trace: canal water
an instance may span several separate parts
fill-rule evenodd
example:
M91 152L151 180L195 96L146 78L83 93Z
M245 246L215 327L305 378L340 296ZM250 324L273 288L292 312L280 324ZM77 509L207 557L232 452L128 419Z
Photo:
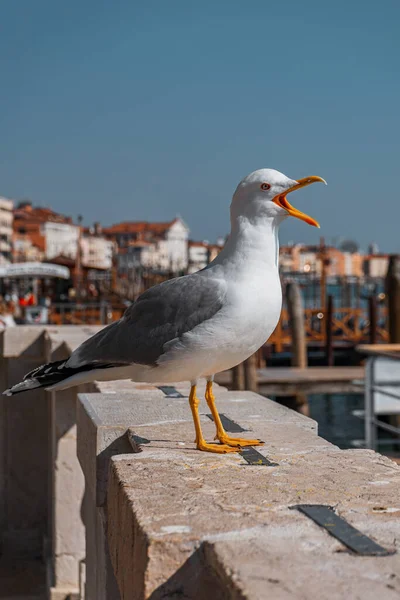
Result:
M364 438L364 421L353 415L353 411L364 409L364 402L363 395L359 394L334 394L330 395L324 394L314 394L308 396L310 412L309 416L318 422L318 431L320 436L343 449L360 447L360 443Z
M376 279L360 281L361 280L345 281L338 283L327 283L326 288L326 296L331 295L334 300L334 304L336 308L346 307L347 308L368 308L368 297L372 295L376 297L384 293L385 289L384 280ZM302 294L305 308L321 308L321 292L319 280L307 279L298 278ZM285 305L286 299L286 295L284 292L283 299Z
M353 414L354 411L364 410L364 399L363 394L314 394L308 396L310 411L310 417L318 422L320 436L343 449L361 447L364 439L364 421ZM381 278L368 280L366 277L363 281L357 280L332 283L328 282L326 289L326 295L333 295L335 308L346 307L362 308L366 311L365 318L367 318L368 302L368 297L372 295L377 297L379 303L383 302L384 282ZM304 306L308 308L319 308L321 293L319 280L306 277L296 278L300 284L303 296ZM335 355L335 365L352 365L359 364L359 355L353 350L336 348ZM290 366L290 351L269 358L268 363L272 366ZM308 356L310 366L321 366L327 363L324 352L314 350ZM283 296L285 304L286 296L285 291ZM346 342L345 337L342 342Z

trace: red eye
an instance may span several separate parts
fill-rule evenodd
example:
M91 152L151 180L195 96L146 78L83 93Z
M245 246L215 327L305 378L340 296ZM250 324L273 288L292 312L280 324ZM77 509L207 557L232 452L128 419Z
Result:
M262 183L260 187L263 191L266 191L270 189L271 187L271 185L267 183Z

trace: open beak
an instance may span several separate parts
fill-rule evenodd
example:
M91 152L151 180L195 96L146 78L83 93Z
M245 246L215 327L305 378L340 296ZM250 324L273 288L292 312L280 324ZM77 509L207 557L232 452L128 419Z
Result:
M298 180L296 185L288 189L285 193L275 197L272 201L280 207L285 209L291 216L296 217L315 227L320 227L319 223L311 217L293 207L289 202L286 197L287 194L316 182L321 182L326 184L326 181L320 177L316 176L312 176L304 178Z

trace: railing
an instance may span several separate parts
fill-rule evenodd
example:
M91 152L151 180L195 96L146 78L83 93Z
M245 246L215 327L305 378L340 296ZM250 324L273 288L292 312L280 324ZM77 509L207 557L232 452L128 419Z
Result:
M355 344L368 341L370 337L370 319L367 310L360 308L338 308L333 311L331 326L332 330L332 338L334 342L344 341ZM326 312L316 307L315 309L304 309L305 319L306 340L310 343L323 343L326 339ZM270 338L268 343L274 346L276 352L282 352L285 348L291 344L291 331L289 321L288 310L283 308L281 318L274 332ZM383 305L377 308L377 315L375 333L376 342L388 342L387 321L387 309Z
M86 324L107 324L120 318L124 312L126 307L122 305L113 305L107 302L100 303L54 303L51 307L49 313L49 323L54 325L71 324L77 325ZM332 331L332 338L334 342L343 341L353 344L367 342L370 338L370 322L368 312L361 308L338 308L333 311L331 327ZM324 344L326 337L326 316L323 310L317 308L313 309L304 309L306 338L308 343ZM289 321L288 311L284 308L279 322L268 343L273 346L276 352L281 352L291 344L291 331ZM387 321L387 312L386 307L380 306L378 310L376 322L375 335L376 342L388 342Z
M99 325L107 324L121 317L126 307L121 305L115 306L103 301L102 303L55 303L50 306L49 323L53 325L80 325L84 324Z
M364 408L365 430L365 447L376 450L379 445L400 445L400 429L399 425L400 413L400 354L381 353L377 350L366 360L365 377L365 395ZM390 438L378 439L378 429L383 430L391 434ZM383 416L393 422L385 422L376 417Z

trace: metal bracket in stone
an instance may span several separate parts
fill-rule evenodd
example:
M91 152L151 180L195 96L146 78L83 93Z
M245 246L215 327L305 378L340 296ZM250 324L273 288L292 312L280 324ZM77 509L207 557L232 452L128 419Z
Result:
M246 429L245 429L240 425L222 413L220 413L220 416L221 422L226 432L232 433L236 433L250 431ZM206 415L210 420L214 421L212 414L208 414Z
M327 505L294 505L289 508L296 509L311 519L318 525L326 530L332 536L338 540L358 556L387 556L395 554L397 551L390 551L384 548L352 526L343 518L338 516L332 507Z
M242 449L239 453L246 461L249 465L256 466L278 466L278 464L271 461L259 452L253 447L247 447ZM226 432L233 433L237 433L249 431L248 429L244 429L241 425L232 420L221 412L220 417L223 426ZM207 416L210 420L214 421L212 414L207 414Z
M180 393L174 386L157 386L158 389L163 392L166 397L171 398L184 398L185 396Z

